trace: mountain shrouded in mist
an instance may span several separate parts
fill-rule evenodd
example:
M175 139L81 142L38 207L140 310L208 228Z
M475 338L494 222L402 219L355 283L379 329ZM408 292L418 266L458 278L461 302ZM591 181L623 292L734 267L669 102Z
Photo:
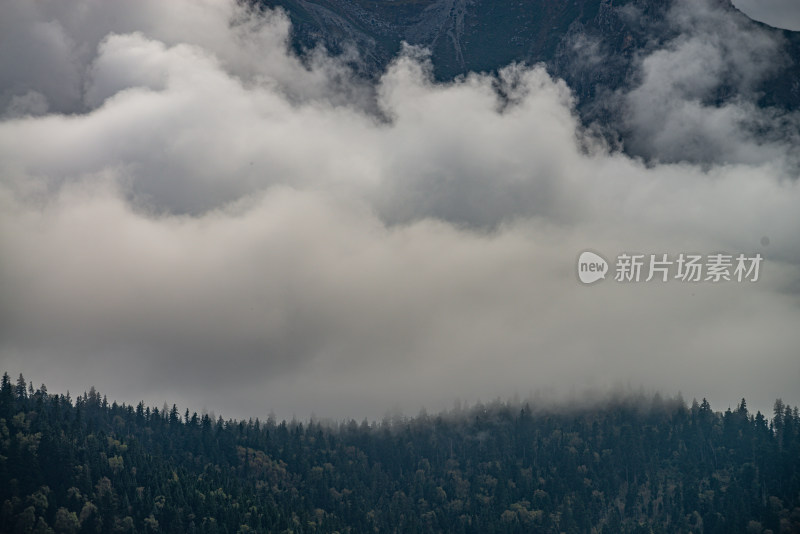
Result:
M741 1L716 0L136 0L3 0L0 4L0 369L7 371L0 386L0 533L493 532L788 534L800 527L800 260L800 33L755 21L800 28L800 7L785 0ZM22 374L47 383L36 388Z
M629 85L636 75L636 63L639 58L682 36L681 28L668 23L672 11L690 8L690 2L644 0L551 2L544 0L509 1L469 0L401 0L382 2L366 0L263 0L252 3L266 7L285 9L292 23L292 43L299 52L321 44L331 51L350 55L361 70L380 74L400 50L402 41L431 50L436 78L448 79L471 72L494 71L512 62L546 63L553 74L565 80L580 99L589 102ZM747 38L750 33L765 32L781 42L784 57L775 56L773 67L759 83L764 102L794 109L800 105L800 85L796 83L800 73L800 33L767 29L751 20L727 0L714 0L693 8L706 12L707 22L724 21L728 31L739 31ZM735 97L741 88L732 85L721 96Z
M555 401L629 387L675 392L732 407L744 395L757 410L768 411L776 397L799 403L800 241L796 33L768 28L718 0L655 2L288 2L277 6L234 1L8 0L0 8L0 356L4 368L41 376L52 388L82 390L92 383L110 389L120 401L176 402L246 418L274 410L282 416L380 417L389 410L447 409L455 401L541 395ZM613 277L586 288L575 277L575 260L583 250L594 250L611 262L621 253L761 255L763 268L756 283L616 282Z

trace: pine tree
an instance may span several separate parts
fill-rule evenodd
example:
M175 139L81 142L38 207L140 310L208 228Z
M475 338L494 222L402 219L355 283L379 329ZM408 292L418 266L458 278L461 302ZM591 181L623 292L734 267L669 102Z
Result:
M27 397L26 392L27 384L21 372L17 380L16 388L15 392L17 400L24 401Z

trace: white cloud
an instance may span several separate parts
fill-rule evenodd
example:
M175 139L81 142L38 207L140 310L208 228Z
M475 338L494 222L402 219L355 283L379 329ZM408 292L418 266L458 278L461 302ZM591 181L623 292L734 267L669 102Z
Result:
M746 105L719 109L697 97L715 84L695 74L693 62L738 74L742 85L760 74L753 55L702 47L691 37L643 60L643 85L627 96L636 116L674 117L658 107L695 106L691 114L719 118L709 125L675 127L672 140L651 132L654 157L670 161L687 131L715 139L731 134L709 165L643 163L607 149L583 130L573 110L569 89L540 68L509 66L497 79L477 74L449 84L434 83L420 51L406 49L374 88L353 80L341 63L318 52L309 69L286 51L287 22L277 14L260 21L228 2L95 3L75 0L71 10L53 1L31 16L25 3L14 4L20 36L44 19L65 29L65 57L80 57L76 70L28 76L0 128L0 363L57 389L95 386L125 400L178 401L232 415L297 414L376 416L396 405L408 410L447 405L455 398L508 396L540 388L607 388L624 382L733 403L745 395L752 406L767 407L776 395L797 404L798 347L798 188L788 139L766 140L736 132L737 121L771 118ZM587 246L602 252L762 252L767 257L762 280L755 284L602 284L588 289L577 282L573 262ZM676 53L687 70L668 76L664 97L636 106ZM80 79L80 95L56 90L58 76ZM41 102L41 94L53 108L20 107L20 98ZM46 64L46 56L34 55L30 72ZM0 72L12 75L18 66L0 62ZM769 53L771 42L748 38ZM497 96L498 84L511 102Z
M631 132L627 139L634 153L662 161L687 161L695 163L736 163L757 164L781 159L792 152L788 147L797 144L798 118L785 114L785 123L775 120L776 110L761 109L756 105L758 84L789 62L782 47L786 44L778 34L765 30L710 3L681 0L672 7L668 15L673 27L681 33L663 47L641 58L641 84L624 94L625 121ZM736 98L726 97L732 93Z

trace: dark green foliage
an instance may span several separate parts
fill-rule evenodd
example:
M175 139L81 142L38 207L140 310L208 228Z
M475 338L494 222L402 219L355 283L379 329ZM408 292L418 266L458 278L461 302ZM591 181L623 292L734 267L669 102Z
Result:
M454 413L381 422L330 424L219 420L178 411L110 403L93 389L74 400L39 389L17 388L5 375L0 390L0 532L210 532L530 532L665 533L670 532L777 533L800 532L800 420L796 409L776 401L772 424L761 413L749 414L744 398L737 409L715 414L706 400L686 408L682 401L636 396L590 408L557 411L500 402Z

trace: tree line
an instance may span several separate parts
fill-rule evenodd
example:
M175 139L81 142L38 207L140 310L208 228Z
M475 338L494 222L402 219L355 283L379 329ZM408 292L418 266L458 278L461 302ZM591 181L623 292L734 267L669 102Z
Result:
M184 411L110 402L93 388L73 400L69 394L50 394L44 384L36 389L20 375L14 384L6 372L0 392L0 532L71 533L423 532L668 533L737 533L772 534L800 532L800 419L797 409L777 399L771 419L748 410L744 398L736 408L715 413L708 402L633 395L589 407L570 409L540 408L530 403L496 402L461 411L372 422L237 421Z

